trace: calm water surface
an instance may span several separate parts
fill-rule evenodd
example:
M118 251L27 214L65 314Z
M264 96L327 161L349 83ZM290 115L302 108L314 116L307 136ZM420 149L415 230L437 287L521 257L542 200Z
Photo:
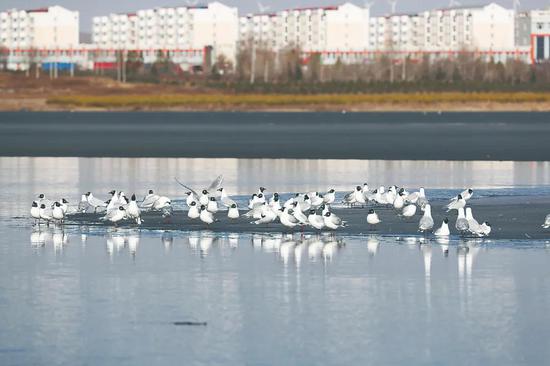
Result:
M428 186L444 192L470 186L488 194L515 195L548 193L550 163L359 161L294 160L0 158L0 365L69 365L236 364L263 365L363 364L382 365L543 365L550 359L550 249L548 241L473 241L427 242L415 237L313 237L201 232L194 233L82 227L34 229L26 217L29 203L37 193L74 199L89 189L104 197L109 189L121 187L128 193L153 188L175 198L183 192L173 183L174 174L195 186L203 186L221 172L227 177L225 186L234 194L250 194L260 183L280 192L333 188L344 190L367 179L372 185L397 183L409 187ZM206 326L175 326L180 321L208 322Z

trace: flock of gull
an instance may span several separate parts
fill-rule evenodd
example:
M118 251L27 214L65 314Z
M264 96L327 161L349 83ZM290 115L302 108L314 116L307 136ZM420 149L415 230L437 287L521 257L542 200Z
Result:
M310 227L316 230L336 230L346 227L347 223L334 212L332 208L337 202L335 189L331 189L324 193L314 192L298 193L283 201L278 193L267 194L266 188L260 187L257 192L251 195L246 210L238 206L222 186L223 176L219 176L207 187L198 192L176 179L178 183L186 189L185 199L188 219L199 220L207 226L217 222L216 215L225 214L229 220L236 220L244 216L252 225L280 224L286 229ZM173 211L171 198L157 194L150 189L143 199L138 201L134 193L129 199L123 191L111 190L109 199L105 200L97 198L90 192L85 193L76 207L70 207L67 199L63 198L57 201L51 201L41 194L32 203L30 213L37 223L48 223L63 224L66 217L72 214L101 213L100 220L116 225L122 221L132 221L139 225L143 224L142 213L150 211L162 212L163 217L170 216ZM450 235L449 221L446 217L436 229L432 215L432 209L423 187L411 193L394 185L387 188L382 186L372 191L366 183L343 196L341 204L350 207L369 207L365 222L373 231L382 221L374 208L385 206L391 207L397 215L405 219L412 220L417 213L421 214L418 224L418 230L422 233L432 233L438 237ZM457 210L455 228L459 234L486 238L491 232L491 224L486 221L480 223L474 218L472 208L467 205L474 194L473 189L467 189L456 196L451 198L446 206L447 212ZM543 228L550 228L550 215L547 215Z

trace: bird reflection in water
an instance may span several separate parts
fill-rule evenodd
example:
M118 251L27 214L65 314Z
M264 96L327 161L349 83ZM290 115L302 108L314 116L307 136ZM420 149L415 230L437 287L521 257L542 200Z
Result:
M129 253L134 259L136 256L138 247L140 239L140 232L137 230L120 230L114 229L105 234L106 242L106 246L107 254L112 258L115 252L119 253L127 248Z
M37 248L41 248L51 244L53 247L56 254L61 253L66 245L69 243L69 238L68 234L64 231L63 227L38 227L30 233L30 242L32 247Z

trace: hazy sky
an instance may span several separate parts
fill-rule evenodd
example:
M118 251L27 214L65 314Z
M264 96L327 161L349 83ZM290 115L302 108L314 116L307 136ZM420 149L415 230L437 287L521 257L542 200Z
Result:
M126 12L144 8L164 6L185 5L186 0L0 0L0 10L15 8L23 9L41 7L48 5L60 5L70 9L80 11L82 31L89 31L91 27L91 17L112 12ZM278 10L297 6L332 5L347 2L344 0L261 0L262 5L269 6L270 10ZM445 6L449 4L449 0L398 0L397 7L397 12L405 12L423 10L435 7ZM221 0L222 3L238 7L241 14L258 11L258 4L257 0ZM526 9L548 7L550 0L521 0L521 8ZM373 14L386 14L390 9L387 0L376 0L372 9ZM491 2L490 0L458 0L462 4L483 4ZM500 4L511 8L513 0L495 0ZM360 1L349 1L359 5L364 3ZM204 4L209 1L199 1ZM197 0L189 0L193 2Z

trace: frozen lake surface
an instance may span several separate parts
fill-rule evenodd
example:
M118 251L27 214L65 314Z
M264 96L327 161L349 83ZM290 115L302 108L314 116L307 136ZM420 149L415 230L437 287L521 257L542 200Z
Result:
M453 238L448 241L426 240L416 235L285 235L275 232L261 234L212 231L154 230L70 225L66 228L34 228L27 216L30 203L39 192L53 198L64 196L73 201L88 190L104 198L115 187L141 196L149 187L180 201L183 192L172 179L176 175L192 186L204 187L218 174L224 174L229 193L244 196L256 191L260 184L278 192L336 189L343 192L367 180L372 186L396 184L414 189L425 185L434 199L442 199L471 185L482 198L513 200L518 197L548 197L550 182L550 163L486 162L316 160L7 158L0 159L0 365L64 365L71 364L134 365L168 364L205 365L357 364L374 365L543 365L550 359L550 235L533 240L477 240ZM175 325L184 322L206 322L206 325Z

